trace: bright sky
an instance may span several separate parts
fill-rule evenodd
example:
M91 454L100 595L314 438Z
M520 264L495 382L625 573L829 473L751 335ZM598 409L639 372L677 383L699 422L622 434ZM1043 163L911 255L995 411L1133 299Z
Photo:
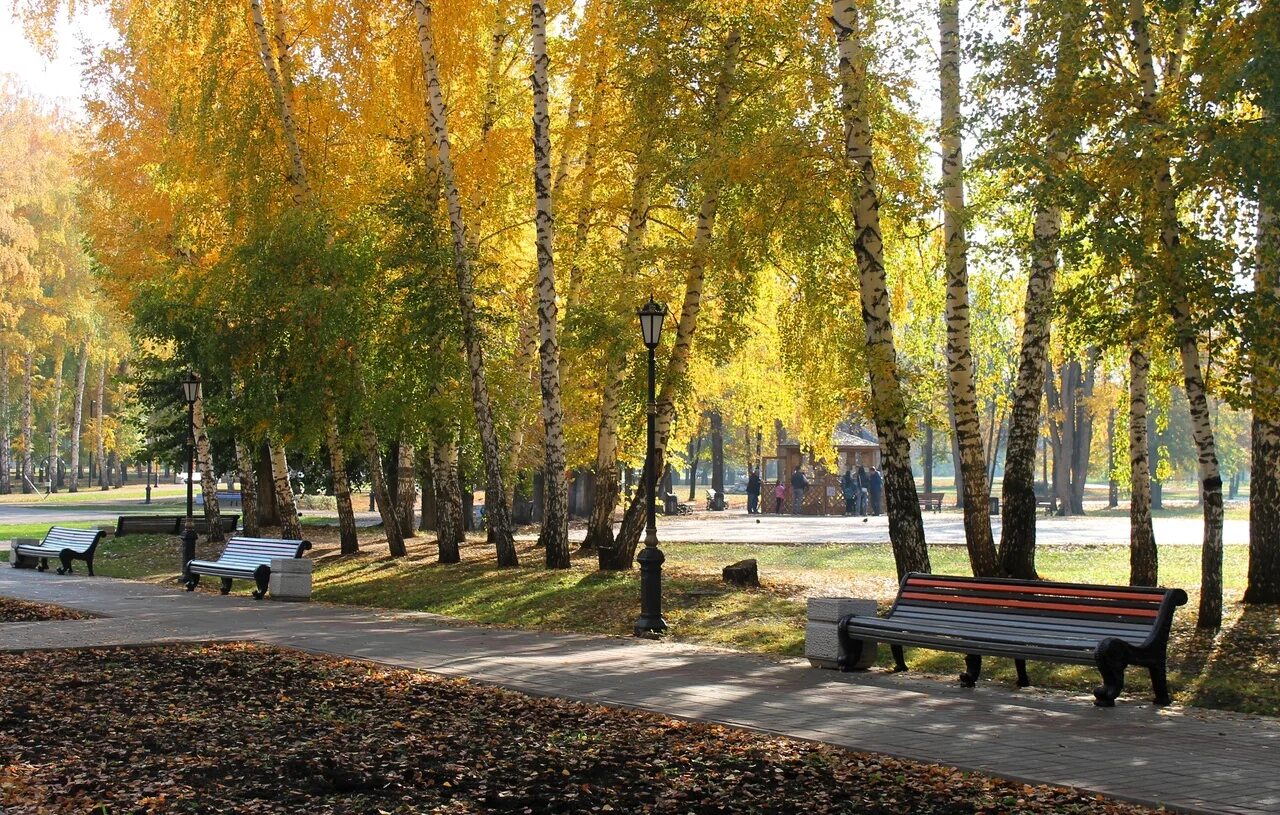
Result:
M86 47L96 50L114 38L114 32L103 12L95 7L81 11L73 20L61 19L57 27L57 52L53 60L47 60L26 40L21 24L4 11L0 13L0 74L12 74L34 94L57 102L68 110L78 114L84 110L81 101L81 73L85 62L84 51Z

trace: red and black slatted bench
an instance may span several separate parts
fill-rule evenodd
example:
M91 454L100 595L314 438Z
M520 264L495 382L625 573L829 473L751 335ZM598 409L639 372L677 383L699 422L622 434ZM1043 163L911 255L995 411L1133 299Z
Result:
M1166 676L1167 643L1174 610L1189 599L1182 589L1111 586L909 573L903 578L896 601L886 617L849 615L838 623L844 655L840 668L857 664L863 640L885 642L892 646L898 671L906 669L902 648L907 645L965 654L966 671L959 676L963 686L973 687L979 677L983 655L1014 658L1020 687L1030 685L1025 666L1026 659L1096 665L1103 681L1094 691L1096 705L1110 707L1124 688L1124 671L1130 664L1149 668L1156 704L1171 703Z

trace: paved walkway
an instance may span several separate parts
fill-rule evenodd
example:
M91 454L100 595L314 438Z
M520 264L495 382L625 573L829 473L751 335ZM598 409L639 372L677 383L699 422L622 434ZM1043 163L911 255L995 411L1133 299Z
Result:
M720 513L699 513L690 517L659 517L659 539L672 542L821 544L826 543L886 543L889 535L886 516L872 516L864 523L861 517L772 515L750 516L739 510ZM54 503L34 504L0 504L0 524L78 522L113 524L120 514L182 514L186 506L178 499L166 499L149 506L137 500L79 506ZM1041 515L1037 517L1037 542L1042 545L1088 544L1128 545L1130 532L1128 517L1049 517ZM1156 540L1162 545L1201 545L1204 523L1197 517L1158 517L1153 522ZM965 534L962 515L957 510L923 514L926 537L930 545L965 545ZM1248 521L1230 519L1223 524L1225 545L1248 545ZM368 526L382 522L377 512L356 512L357 525ZM304 510L305 517L328 519L336 523L336 511ZM585 525L576 522L570 530L571 539L580 540L585 536ZM992 517L992 527L998 539L1001 527L1000 517ZM536 532L517 536L529 540L536 538Z
M0 625L0 650L232 639L263 642L471 678L532 693L632 707L827 742L851 748L980 770L1011 778L1075 786L1123 798L1195 812L1280 813L1280 721L1190 709L1155 709L1144 701L1123 696L1117 709L1095 709L1090 697L1016 689L983 681L975 691L917 676L880 673L846 674L812 669L797 661L778 663L750 655L637 640L468 627L435 615L367 611L314 604L288 604L182 591L175 587L0 568L0 595L69 606L107 617L88 621L13 623Z

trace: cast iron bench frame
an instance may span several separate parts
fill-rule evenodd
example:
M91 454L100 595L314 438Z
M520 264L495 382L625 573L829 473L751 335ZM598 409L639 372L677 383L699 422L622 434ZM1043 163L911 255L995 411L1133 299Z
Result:
M36 571L47 571L49 557L57 557L62 565L55 570L60 575L73 573L72 560L81 560L85 562L90 576L94 576L93 561L97 547L104 535L103 529L78 529L56 526L49 529L41 543L35 546L27 545L19 545L16 549L17 555L38 558L40 562Z
M271 570L270 564L273 559L300 558L303 552L312 548L309 541L240 537L233 537L227 543L219 558L214 561L194 559L188 562L186 571L189 576L185 584L188 591L194 591L202 574L221 578L220 594L226 595L230 592L233 579L253 579L257 587L253 593L254 599L263 599L268 589Z
M839 636L845 655L840 662L841 671L857 663L864 639L891 644L897 670L906 670L902 647L908 645L965 654L966 671L959 676L962 686L973 688L980 674L983 655L1014 658L1020 688L1030 685L1025 666L1026 659L1096 665L1103 681L1094 691L1096 705L1110 708L1123 690L1125 670L1130 664L1149 668L1156 705L1172 703L1166 676L1167 645L1174 610L1187 602L1187 593L1180 589L1096 585L997 578L979 578L910 573L903 578L897 598L886 618L848 615L839 622Z
M935 512L941 512L945 494L938 492L926 492L918 494L918 502L921 509L926 509Z

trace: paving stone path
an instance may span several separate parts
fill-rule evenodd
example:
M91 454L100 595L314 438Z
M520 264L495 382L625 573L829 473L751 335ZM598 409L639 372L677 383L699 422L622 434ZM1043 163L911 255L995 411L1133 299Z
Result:
M104 616L96 620L0 624L0 651L215 640L248 640L465 677L536 694L633 707L683 717L744 727L990 773L1014 779L1068 785L1188 812L1280 813L1280 720L1182 708L1157 709L1144 700L1123 696L1115 709L1095 709L1089 696L1016 689L983 681L972 691L934 678L881 673L843 674L721 650L617 638L469 627L436 615L372 611L313 604L288 604L182 591L177 587L0 568L0 595L67 606Z

